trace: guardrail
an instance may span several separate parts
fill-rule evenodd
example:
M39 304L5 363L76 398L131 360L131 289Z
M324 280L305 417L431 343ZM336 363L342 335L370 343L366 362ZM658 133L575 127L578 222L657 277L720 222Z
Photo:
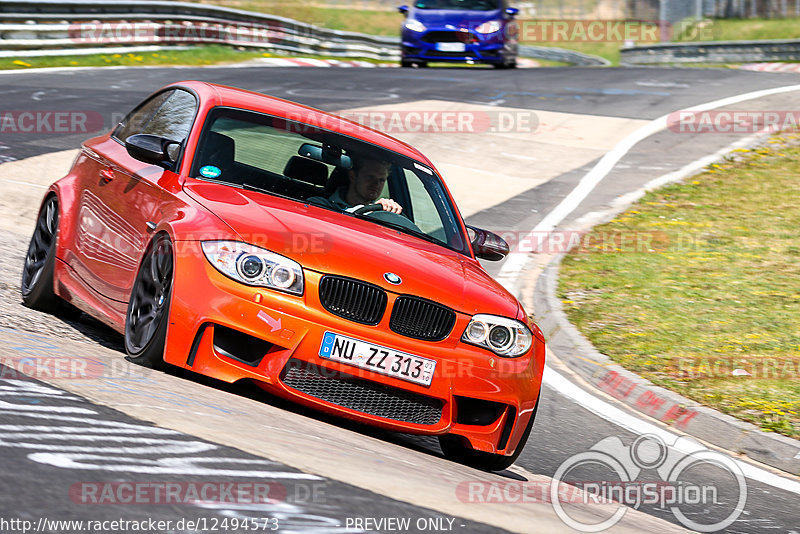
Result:
M756 41L722 41L666 44L643 46L622 49L620 62L623 66L669 64L712 63L732 63L800 61L800 40L760 40Z
M394 60L399 59L399 40L395 38L327 29L282 17L215 6L177 2L112 2L89 0L48 0L12 1L2 0L0 4L0 48L19 50L113 46L191 44L224 44L234 46L266 48L291 53Z
M309 54L348 58L366 58L395 61L399 59L399 38L333 30L277 16L217 6L180 2L147 1L109 2L102 0L0 0L0 49L19 52L36 50L37 55L46 55L48 50L61 55L64 49L95 49L99 47L121 46L219 44L243 47L263 48L294 54ZM565 49L533 46L520 46L520 55L578 65L609 65L605 59Z
M519 45L519 55L521 56L568 63L580 66L607 66L611 63L604 58L575 51L561 48L525 45Z

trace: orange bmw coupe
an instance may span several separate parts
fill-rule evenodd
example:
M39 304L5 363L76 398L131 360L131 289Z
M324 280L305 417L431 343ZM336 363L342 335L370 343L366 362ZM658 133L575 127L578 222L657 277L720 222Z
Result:
M322 411L394 431L438 436L445 456L486 470L501 470L512 464L527 442L537 409L545 355L545 341L518 301L484 271L477 258L500 260L509 246L492 232L466 226L437 170L419 151L391 137L322 111L257 93L196 81L187 81L165 86L136 107L110 133L87 140L68 174L53 184L45 195L23 268L22 299L28 307L54 312L74 306L122 333L129 359L151 367L173 365L229 382L249 380L270 392Z

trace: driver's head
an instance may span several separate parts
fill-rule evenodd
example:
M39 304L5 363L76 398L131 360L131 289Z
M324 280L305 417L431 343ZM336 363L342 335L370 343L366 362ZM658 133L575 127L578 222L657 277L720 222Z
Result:
M352 168L349 172L350 183L347 197L358 204L368 204L372 203L378 199L383 191L385 184L390 172L391 164L387 161L367 159L354 159Z

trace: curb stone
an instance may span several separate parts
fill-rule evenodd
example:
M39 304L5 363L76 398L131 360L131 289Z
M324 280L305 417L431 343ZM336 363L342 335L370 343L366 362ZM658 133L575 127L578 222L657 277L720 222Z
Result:
M794 63L754 63L739 66L739 69L762 72L777 72L800 73L800 64Z

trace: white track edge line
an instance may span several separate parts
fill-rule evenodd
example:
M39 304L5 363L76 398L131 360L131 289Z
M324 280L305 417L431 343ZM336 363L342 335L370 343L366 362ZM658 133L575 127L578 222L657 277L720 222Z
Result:
M532 243L536 236L542 236L550 232L570 214L594 189L599 183L628 152L640 141L666 128L668 119L672 112L657 118L633 132L618 143L583 177L572 191L531 230L524 238L520 239L519 243ZM791 85L741 94L686 108L680 111L694 112L710 110L744 101L787 92L800 91L800 85ZM507 289L513 293L523 270L529 260L530 252L515 250L507 257L496 278Z

